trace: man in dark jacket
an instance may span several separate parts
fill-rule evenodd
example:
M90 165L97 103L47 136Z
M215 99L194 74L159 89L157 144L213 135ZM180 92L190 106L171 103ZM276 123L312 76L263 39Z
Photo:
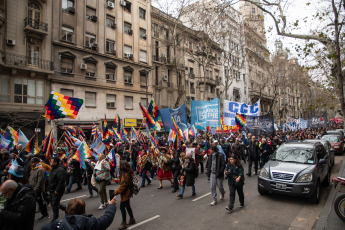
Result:
M217 204L217 195L216 188L217 186L221 194L220 199L221 201L224 197L225 192L223 187L223 183L225 166L225 159L223 154L218 152L218 150L217 146L213 146L210 150L210 155L207 164L207 175L210 180L211 190L213 201L210 206L213 206Z
M260 168L261 168L265 165L266 161L267 163L272 152L272 148L271 147L267 142L265 138L263 138L262 141L260 148L261 150L261 154L262 152L261 157Z
M260 148L259 147L259 142L255 139L255 135L254 137L253 135L251 141L248 142L248 173L245 175L251 176L252 165L254 162L255 171L255 175L257 175L259 159Z
M131 164L132 170L136 171L137 165L137 158L139 151L139 146L138 148L137 144L133 144L132 146L131 157Z
M49 177L48 189L50 194L52 208L53 210L53 219L57 219L59 216L59 207L63 210L66 208L60 204L60 201L63 195L65 190L65 185L66 171L63 166L64 165L60 164L60 159L56 157L57 158L53 158L51 162L52 170Z
M36 201L32 190L31 188L19 185L15 181L11 180L7 180L1 185L0 189L3 195L7 200L5 203L4 209L0 211L1 226L1 230L32 230L34 227L35 212L36 206Z

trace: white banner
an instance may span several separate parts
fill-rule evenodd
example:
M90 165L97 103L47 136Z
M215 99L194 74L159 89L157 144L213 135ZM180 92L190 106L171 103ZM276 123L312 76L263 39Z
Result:
M255 104L251 105L247 105L246 103L241 103L225 100L224 101L224 124L228 126L235 126L235 119L236 113L239 114L254 116L260 116L260 100L258 100Z

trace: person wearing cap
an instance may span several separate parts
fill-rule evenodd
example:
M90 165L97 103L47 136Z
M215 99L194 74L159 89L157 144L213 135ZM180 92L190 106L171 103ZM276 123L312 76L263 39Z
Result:
M207 168L207 175L210 180L211 192L213 200L210 205L213 206L217 204L217 193L216 188L217 186L221 194L220 196L220 200L224 200L225 191L223 187L223 183L225 166L225 160L224 156L220 153L219 154L217 146L213 146L210 150L210 155L208 159Z
M33 157L31 161L31 170L29 180L29 185L33 187L36 196L36 200L39 206L42 216L37 220L41 220L50 218L48 214L44 196L45 186L45 181L46 173L41 164L40 163L40 159L36 157Z
M93 174L94 168L96 164L95 162L95 158L94 156L90 156L85 160L86 170L86 175L88 188L89 194L88 198L94 197L93 196L93 190L97 193L96 198L98 195L98 191L97 187L93 186L91 182L91 179Z
M167 153L167 149L165 148L161 148L160 150L162 155L163 156L159 158L160 160L160 166L158 169L158 173L159 185L158 189L162 189L163 188L162 184L163 180L169 180L172 186L173 186L172 178L173 180L173 178L171 170L171 165L169 164L170 158L171 158L169 153Z

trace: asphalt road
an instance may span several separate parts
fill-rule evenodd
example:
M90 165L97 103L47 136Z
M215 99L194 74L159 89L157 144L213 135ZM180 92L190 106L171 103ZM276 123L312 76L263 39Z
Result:
M325 188L324 186L321 191L321 202L317 205L311 204L307 199L275 194L271 194L267 196L261 196L257 191L257 176L247 177L246 175L244 188L245 198L245 207L242 209L236 208L239 204L237 195L236 198L234 212L230 214L224 209L229 201L229 189L226 181L224 181L224 187L226 191L225 199L221 201L215 206L210 206L212 199L210 193L209 183L205 174L200 174L196 181L196 197L192 197L191 187L186 187L183 200L177 200L176 196L178 193L171 193L170 183L166 181L163 182L163 189L158 189L158 180L155 178L151 184L141 189L138 195L134 196L131 200L131 204L137 224L128 229L146 229L144 230L161 229L177 230L184 229L195 230L224 229L243 229L247 230L254 229L287 229L291 230L298 229L312 229L323 208L331 187ZM67 206L68 201L74 198L78 197L86 201L86 212L99 218L105 211L96 209L100 206L100 198L87 198L88 193L86 185L82 190L64 195L61 202ZM120 197L118 197L118 208L113 223L109 229L117 229L121 222L121 213L119 209L119 205ZM337 175L343 156L336 156L335 164L332 170L332 178ZM41 229L42 226L50 222L50 220L36 221L42 214L36 213L35 229ZM107 189L116 189L118 185L111 184ZM51 207L48 207L49 214L52 216L52 212ZM60 219L65 216L60 210ZM248 165L244 164L245 172ZM73 184L72 191L77 187Z

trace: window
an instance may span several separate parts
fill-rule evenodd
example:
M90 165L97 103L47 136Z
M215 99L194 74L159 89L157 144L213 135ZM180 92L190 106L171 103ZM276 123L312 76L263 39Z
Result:
M85 46L89 48L92 48L93 44L97 43L96 42L96 35L91 34L87 33L86 32L85 39Z
M140 50L140 62L148 63L147 62L147 52L142 50Z
M131 13L131 2L127 1L125 1L126 5L124 7L124 11L128 13Z
M159 37L159 28L158 24L153 23L152 26L153 24L152 28L153 27L152 29L154 33L154 37L160 38Z
M141 71L140 74L140 85L145 87L146 89L146 72L145 71Z
M106 52L109 53L115 53L115 41L109 40L107 38L106 43Z
M85 72L85 77L88 78L94 78L96 77L95 72L96 74L96 65L97 64L93 63L88 62L87 65L87 70Z
M88 107L96 107L96 93L94 92L85 92L85 106Z
M44 102L44 82L39 80L35 80L22 78L15 78L14 81L14 102L16 103L31 104L43 104Z
M32 42L36 39L29 39L29 41L27 44L27 64L30 66L35 67L39 67L40 51L39 41Z
M114 25L116 25L115 22L115 18L109 15L107 15L106 20L106 26L114 28Z
M69 97L73 97L74 95L74 91L69 89L62 89L60 90L61 94L62 94Z
M243 74L243 81L246 82L246 74Z
M74 37L74 29L72 28L62 26L61 33L61 39L62 41L71 42L72 44Z
M96 14L96 10L90 7L86 7L86 19L89 20L93 20L94 22Z
M29 3L28 6L28 10L27 25L36 29L40 29L40 11L39 7L35 4L33 3Z
M106 96L106 108L115 108L116 102L116 95L108 94Z
M124 54L132 54L132 47L130 46L124 45Z
M61 61L60 65L61 73L65 73L69 74L73 72L73 64L74 60L71 58L63 57L61 57Z
M7 76L0 76L0 102L10 102L10 78Z
M146 108L147 106L147 98L140 98L140 104L144 107Z
M139 7L139 17L145 20L146 18L146 10L144 9Z
M133 31L132 30L132 25L130 23L126 22L124 22L124 33L126 33L130 35L132 35Z
M115 72L116 74L116 70L115 68L107 67L106 68L106 80L115 81L116 81L116 77Z
M66 10L71 7L72 8L74 8L74 0L62 0L62 9L65 10Z
M133 84L132 79L132 71L126 71L125 69L124 74L124 83L127 84Z
M256 12L256 10L253 6L252 10L252 14L255 14Z
M131 96L125 96L125 109L133 109L133 97Z
M147 39L146 30L142 28L139 28L139 34L140 38L146 40Z

